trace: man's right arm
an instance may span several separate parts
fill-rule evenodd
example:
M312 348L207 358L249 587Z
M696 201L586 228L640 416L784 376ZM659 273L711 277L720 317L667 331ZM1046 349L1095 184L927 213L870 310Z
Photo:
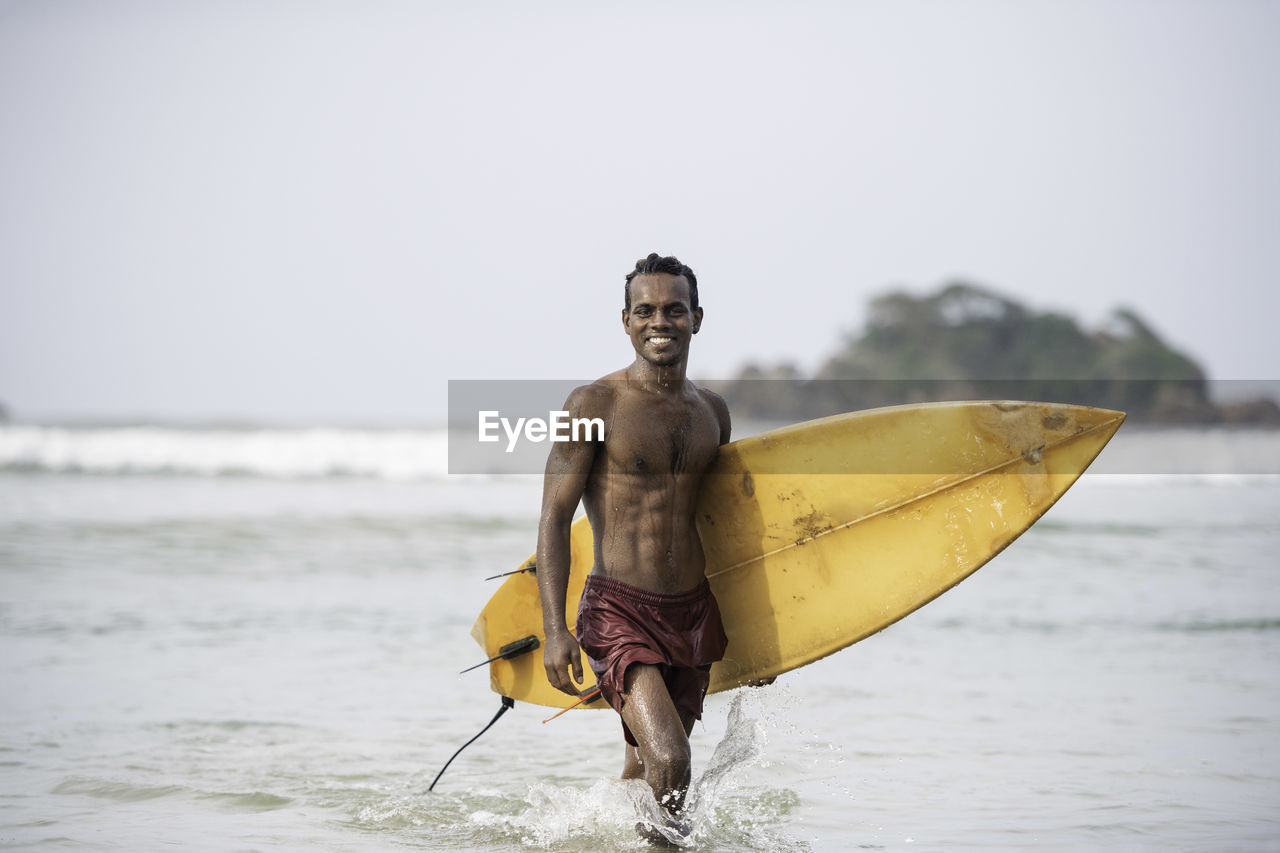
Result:
M544 662L549 682L558 689L570 695L581 694L574 683L581 684L583 679L580 649L576 640L568 630L565 610L570 561L570 528L574 513L584 493L597 453L597 443L590 440L553 442L546 466L536 560L545 639ZM604 417L599 411L600 392L594 385L573 390L564 406L570 417Z

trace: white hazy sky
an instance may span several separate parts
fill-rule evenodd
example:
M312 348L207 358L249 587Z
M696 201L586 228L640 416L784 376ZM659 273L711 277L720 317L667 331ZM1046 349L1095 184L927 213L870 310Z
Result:
M1115 305L1130 305L1219 379L1278 378L1280 300L1280 3L1249 0L769 3L77 2L0 0L0 398L15 414L370 421L441 418L449 379L592 378L631 360L619 319L622 277L649 250L677 254L698 272L707 316L690 361L694 377L728 377L745 361L789 358L811 369L862 323L867 297L899 285L920 293L959 277L1098 325Z

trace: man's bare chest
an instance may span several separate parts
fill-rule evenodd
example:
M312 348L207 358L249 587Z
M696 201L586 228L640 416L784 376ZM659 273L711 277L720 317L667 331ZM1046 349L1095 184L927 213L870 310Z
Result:
M619 472L680 474L701 473L713 459L719 446L720 426L710 407L700 400L670 402L641 399L625 402L615 408L605 444L611 469Z

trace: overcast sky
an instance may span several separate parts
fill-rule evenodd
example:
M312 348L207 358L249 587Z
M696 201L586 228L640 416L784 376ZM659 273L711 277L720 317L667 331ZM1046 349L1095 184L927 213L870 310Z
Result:
M1115 305L1130 305L1219 379L1278 378L1280 300L1280 2L1229 0L1133 2L616 3L0 2L0 398L17 416L131 416L358 421L432 420L444 416L447 379L593 378L632 359L619 319L623 275L648 251L677 254L698 272L706 318L690 359L694 377L728 377L744 362L789 359L811 369L862 323L866 299L895 286L922 293L961 278L1098 326Z

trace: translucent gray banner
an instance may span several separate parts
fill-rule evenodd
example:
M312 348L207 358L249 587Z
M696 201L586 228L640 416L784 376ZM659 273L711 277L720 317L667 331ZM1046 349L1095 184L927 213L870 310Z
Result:
M896 405L963 400L1027 401L1084 406L1124 411L1128 419L1090 470L1096 473L1139 474L1280 474L1280 381L1248 380L909 380L828 380L746 379L697 383L724 396L732 413L735 439L826 416ZM556 441L600 440L604 424L574 423L564 405L572 390L590 380L450 380L449 385L449 474L542 474L550 449ZM786 461L787 473L951 474L946 465L922 460L918 453L886 453L834 472L822 460ZM1064 438L1052 433L1050 441Z

